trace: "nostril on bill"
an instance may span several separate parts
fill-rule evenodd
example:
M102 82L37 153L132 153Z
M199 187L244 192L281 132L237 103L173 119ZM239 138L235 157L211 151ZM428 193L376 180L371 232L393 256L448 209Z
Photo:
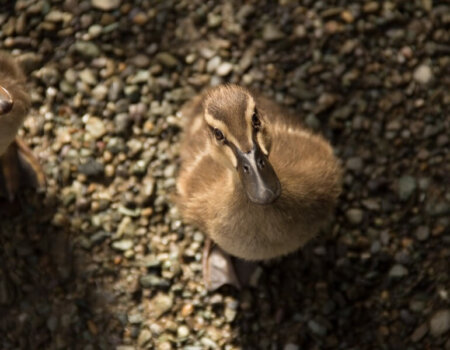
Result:
M243 169L244 173L248 174L250 171L250 169L248 165L243 165Z
M265 161L263 159L259 159L257 162L258 168L262 169L263 168L265 167Z

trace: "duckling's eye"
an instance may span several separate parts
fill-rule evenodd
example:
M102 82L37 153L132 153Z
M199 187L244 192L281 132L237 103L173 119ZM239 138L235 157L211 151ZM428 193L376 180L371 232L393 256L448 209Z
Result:
M224 140L224 136L223 134L219 129L215 128L214 129L213 131L214 135L218 141L220 141Z
M258 117L256 109L252 116L252 125L255 130L259 130L259 129L261 126L261 122L259 118Z

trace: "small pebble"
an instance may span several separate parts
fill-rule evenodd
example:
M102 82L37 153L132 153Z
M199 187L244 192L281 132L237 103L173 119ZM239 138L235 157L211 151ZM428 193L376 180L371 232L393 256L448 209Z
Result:
M149 302L149 311L152 316L153 317L158 318L171 309L173 305L173 298L172 296L159 293Z
M125 251L132 248L133 246L133 241L129 239L123 239L125 240L116 241L112 243L112 247L117 250L124 251Z
M89 118L86 124L86 130L94 139L98 139L105 135L106 131L105 125L101 119L96 117L89 117Z
M144 346L151 340L152 336L151 332L147 329L144 329L140 331L138 338L137 343L139 347L143 347Z
M414 342L417 342L421 340L427 333L429 328L427 323L423 323L423 324L417 327L414 331L411 336L411 340Z
M105 11L116 9L120 6L121 2L121 0L91 0L92 6L95 8Z
M416 238L420 241L424 241L428 239L430 232L429 228L426 226L420 226L416 229L415 234Z
M421 84L426 84L430 82L432 80L433 76L431 68L427 65L420 65L415 69L413 74L414 80Z
M216 72L219 76L226 76L231 73L232 69L233 69L233 65L231 63L227 62L224 62L220 64L217 69Z
M360 224L363 220L363 216L364 214L362 210L361 209L353 208L354 209L350 209L346 212L346 216L348 220L351 224L356 225Z
M283 350L300 350L300 347L298 345L291 343L286 344L283 348Z
M283 38L284 34L275 24L271 23L267 23L264 27L262 36L265 41L276 41Z
M399 179L398 184L398 193L400 200L405 201L409 199L415 191L417 186L415 178L411 176L403 176Z
M392 267L389 272L389 276L393 278L400 278L404 277L408 275L408 271L403 265L397 264Z
M430 332L433 337L440 337L440 336L445 334L446 333L450 330L450 309L443 309L445 310L440 310L434 313L431 318L430 321Z
M178 326L177 333L177 337L181 339L183 339L189 336L190 332L188 327L183 325L179 327Z

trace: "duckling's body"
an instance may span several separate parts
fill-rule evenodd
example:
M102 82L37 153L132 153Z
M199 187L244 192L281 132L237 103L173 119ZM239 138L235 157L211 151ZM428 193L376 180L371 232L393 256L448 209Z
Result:
M314 134L303 127L300 120L271 101L236 85L228 85L214 88L193 99L181 112L185 122L185 132L181 145L181 168L177 185L179 209L186 221L196 225L224 250L230 254L246 260L264 260L284 255L295 251L318 233L331 217L340 189L341 171L330 145L320 136ZM219 140L214 136L218 129L224 138Z
M0 155L3 155L8 147L14 140L19 129L28 113L30 106L30 98L27 92L25 84L25 77L11 56L0 52L0 89L1 103L0 112L3 111L0 121L1 128L0 129Z
M45 182L44 176L39 164L23 141L15 135L28 114L31 105L29 94L27 93L25 76L18 65L11 56L4 52L0 52L0 174L3 181L0 185L7 193L8 197L12 200L20 185L21 172L28 171L28 180L32 182L34 186L43 186ZM22 163L26 167L21 167Z

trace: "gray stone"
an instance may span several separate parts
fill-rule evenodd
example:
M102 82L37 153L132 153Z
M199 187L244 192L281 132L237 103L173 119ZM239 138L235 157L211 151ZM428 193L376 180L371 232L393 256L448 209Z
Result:
M214 349L218 348L218 344L211 339L206 337L204 337L200 340L203 345L209 349ZM205 348L201 347L200 349L202 350ZM183 350L187 350L186 348ZM193 350L195 349L190 349Z
M433 74L431 68L427 65L424 64L419 66L414 70L413 76L414 80L421 84L425 84L429 83L432 79L433 78Z
M125 133L128 129L131 123L131 119L128 113L120 113L116 115L114 119L115 127L116 132L121 133Z
M37 77L43 81L47 86L51 86L55 85L59 82L60 78L60 75L58 71L55 67L45 66L44 66L36 73Z
M167 52L161 52L156 55L156 59L165 66L171 68L175 67L178 63L178 61L174 56Z
M86 130L94 139L98 139L105 135L106 131L105 125L101 119L96 117L90 117L86 123Z
M90 26L88 30L89 34L90 34L90 38L95 38L101 35L103 30L103 27L101 25L95 24L91 26Z
M151 332L147 329L142 329L139 334L137 342L139 347L141 348L151 340L152 336Z
M167 166L166 167L164 170L164 175L166 178L170 178L174 177L175 173L177 169L176 165L175 164L171 164Z
M130 324L139 324L143 322L143 318L142 314L138 313L134 314L132 314L128 315L128 320Z
M149 302L149 310L152 316L156 318L158 318L171 309L173 305L173 296L160 293L159 293Z
M419 341L425 336L428 331L428 325L427 323L423 323L423 324L417 327L414 331L411 336L411 340L414 342L418 342Z
M111 137L106 146L107 150L114 154L120 153L121 152L125 150L125 143L123 139L118 137Z
M147 70L140 70L133 76L129 78L131 78L130 81L131 84L136 84L145 83L149 81L151 77L151 75L149 71Z
M419 226L415 232L415 234L416 238L420 241L424 241L428 239L430 231L428 227L426 226Z
M78 41L73 44L73 46L74 50L79 54L86 57L93 58L99 56L100 52L100 50L97 45L92 42L88 41Z
M425 306L425 302L421 300L411 300L409 304L409 309L412 311L417 312L421 312L424 310Z
M290 343L286 344L283 348L283 350L298 350L301 348L297 345L292 343Z
M440 310L433 314L433 315L430 320L430 332L433 337L438 337L442 335L443 335L450 330L450 309L443 309L445 310Z
M226 320L230 323L234 321L237 316L237 310L235 309L229 308L231 307L226 307L224 311L224 315Z
M97 79L92 69L86 68L79 72L79 78L85 83L92 86L97 84Z
M207 63L206 68L207 72L211 73L212 72L216 71L219 66L221 62L221 60L220 56L213 56Z
M95 159L90 158L84 163L79 165L78 168L78 172L79 172L87 176L91 176L94 177L100 176L104 174L104 165L101 163L95 160Z
M121 2L121 0L91 0L91 3L94 8L96 8L100 10L107 11L116 9L120 6Z
M92 244L98 244L105 240L107 238L111 236L111 235L109 232L101 231L94 234L89 238Z
M145 288L150 288L155 287L166 288L170 286L170 282L169 281L154 274L147 274L149 275L141 276L139 280L139 281L142 287Z
M138 261L139 265L147 268L152 268L157 267L161 265L161 263L154 254L150 254L143 257L143 258Z
M359 172L361 171L363 166L363 162L361 158L359 157L351 157L353 158L349 158L346 163L346 167L350 170L354 171L355 172Z
M401 177L398 182L398 195L400 199L400 200L405 201L409 199L415 191L416 189L416 179L411 176L407 175Z
M233 71L233 66L231 63L227 62L224 62L220 64L217 69L216 72L219 76L226 76L231 73L232 69Z
M209 13L207 18L208 22L208 26L211 28L219 27L222 22L222 18L220 15L212 14L214 13Z
M177 337L181 339L183 339L189 336L190 332L188 327L184 325L182 325L177 328Z
M314 320L309 320L307 326L308 324L308 328L312 331L311 332L315 334L323 337L324 336L328 333L327 332L326 328Z
M390 269L389 273L389 277L396 278L401 278L407 275L408 275L408 271L404 266L400 264L396 264Z
M46 324L48 329L52 332L55 332L58 327L58 319L55 315L51 315L47 320Z
M136 155L142 151L143 147L143 146L142 142L138 140L133 138L127 142L127 146L129 150L129 156L132 157L136 156Z
M113 101L117 101L119 98L122 92L123 92L124 86L123 82L119 79L113 79L110 86L108 96L109 100Z
M125 239L117 241L116 241L112 243L112 247L117 250L121 251L125 251L130 249L132 248L134 244L132 240L130 239Z
M98 84L100 85L95 86L93 90L92 91L92 96L98 101L103 101L106 97L108 94L108 88L103 84Z
M314 130L318 130L320 127L320 120L313 114L311 113L307 115L305 119L305 124L309 127Z
M137 54L130 59L130 62L139 68L145 68L149 66L151 61L150 60L148 56L144 54Z
M380 210L380 204L377 200L372 198L367 198L369 199L362 200L361 202L364 207L370 210L376 211Z
M267 41L276 41L283 38L284 34L275 24L271 23L267 23L264 27L262 35L264 40Z
M355 208L351 208L353 209L349 209L346 213L346 216L349 222L354 225L357 225L361 223L363 219L363 212L361 209Z

